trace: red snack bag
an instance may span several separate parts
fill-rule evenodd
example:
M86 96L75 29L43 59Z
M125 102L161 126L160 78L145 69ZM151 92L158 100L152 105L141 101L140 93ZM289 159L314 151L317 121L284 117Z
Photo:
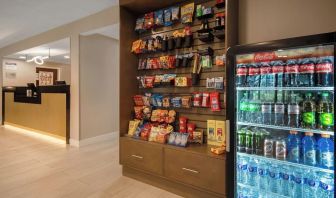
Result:
M143 111L143 106L136 106L135 108L134 106L135 118L135 119L142 120L144 116Z
M133 99L136 106L146 106L144 105L143 96L141 95L137 95L133 96Z
M148 140L152 126L151 124L147 123L143 128L140 135L140 139L147 141L148 141Z
M196 126L194 123L188 123L187 126L187 131L189 134L189 140L192 140L193 138L193 134L195 130Z
M175 68L176 58L176 56L169 56L168 59L168 68Z
M210 102L211 110L214 111L220 111L220 96L218 92L214 92L210 93Z
M153 88L154 87L154 83L155 77L153 76L145 76L145 80L144 78L145 82L145 88Z
M158 58L153 58L152 61L152 68L150 69L159 69L160 67L159 61Z
M152 12L145 14L145 18L144 16L145 20L145 29L149 29L153 28L154 24L154 12Z
M204 107L209 107L209 104L210 94L205 92L205 93L202 94L202 102L201 106Z
M185 117L180 117L179 120L179 132L182 133L186 133L187 131L187 118Z
M195 92L193 95L193 106L196 107L200 107L201 105L202 98L202 94L198 92Z

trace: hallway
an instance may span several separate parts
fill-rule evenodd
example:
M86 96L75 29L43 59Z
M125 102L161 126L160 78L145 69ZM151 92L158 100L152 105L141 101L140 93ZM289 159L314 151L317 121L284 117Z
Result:
M143 183L121 176L121 167L118 162L119 148L117 140L110 142L104 142L97 144L88 145L80 148L68 147L55 143L22 134L11 128L1 127L0 130L0 197L13 198L11 197L57 198L61 197L78 198L82 198L86 197L90 198L121 197L154 198L158 197L162 198L179 197L170 193Z

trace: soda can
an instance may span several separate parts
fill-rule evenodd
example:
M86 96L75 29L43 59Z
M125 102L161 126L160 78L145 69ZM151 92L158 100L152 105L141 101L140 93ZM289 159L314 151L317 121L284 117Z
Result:
M281 160L286 160L287 154L287 145L285 140L283 139L278 139L276 142L276 159Z
M238 130L237 148L238 153L239 152L243 152L243 154L246 150L245 151L246 147L245 149L246 145L246 133L245 129L240 129L242 130Z
M262 155L263 154L264 140L265 137L262 131L257 131L255 134L255 154L260 155Z
M253 154L254 144L254 137L253 139L254 133L252 131L248 130L246 132L246 143L245 141L246 147L245 146L246 153L251 154Z
M264 143L264 156L267 157L273 158L274 156L274 140L270 138L265 138Z

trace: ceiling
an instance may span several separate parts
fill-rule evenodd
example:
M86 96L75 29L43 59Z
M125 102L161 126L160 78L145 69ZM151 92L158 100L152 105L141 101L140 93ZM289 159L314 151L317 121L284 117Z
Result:
M119 0L28 0L0 0L0 48L4 47L43 32L45 32L56 27L69 23L98 12L114 5L118 4Z
M65 64L70 64L70 40L71 39L67 38L58 41L46 44L36 47L22 51L16 53L8 56L6 56L6 58L22 60L28 60L36 56L50 56L49 58L44 61L51 62ZM49 52L49 48L50 50L50 55Z
M80 34L86 36L97 34L100 34L111 38L119 40L119 23L112 25L103 27L101 28L90 31L83 33Z

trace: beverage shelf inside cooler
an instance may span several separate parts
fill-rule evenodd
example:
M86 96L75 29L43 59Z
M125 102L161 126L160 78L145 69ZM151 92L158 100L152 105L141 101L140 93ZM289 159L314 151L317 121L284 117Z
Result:
M305 170L313 170L313 171L329 173L333 174L334 172L334 170L326 169L318 167L310 166L302 164L279 160L273 158L269 158L257 155L242 153L237 152L237 155L243 157L252 157L255 159L263 160L272 163L280 165L292 166Z
M312 129L296 128L281 126L269 125L259 124L243 122L239 122L236 124L241 125L248 126L259 127L263 128L274 129L290 131L306 132L310 132L318 134L328 134L332 136L334 136L334 132L332 131L327 131Z
M334 91L334 87L237 87L236 90L239 91L273 91L277 90L284 91Z
M260 190L260 189L254 186L246 185L247 184L238 183L238 187L239 185L240 187L249 189L258 191L259 193L263 193L265 196L267 193L268 197L281 198L289 198L289 197L274 193L273 193L269 191L264 190Z

